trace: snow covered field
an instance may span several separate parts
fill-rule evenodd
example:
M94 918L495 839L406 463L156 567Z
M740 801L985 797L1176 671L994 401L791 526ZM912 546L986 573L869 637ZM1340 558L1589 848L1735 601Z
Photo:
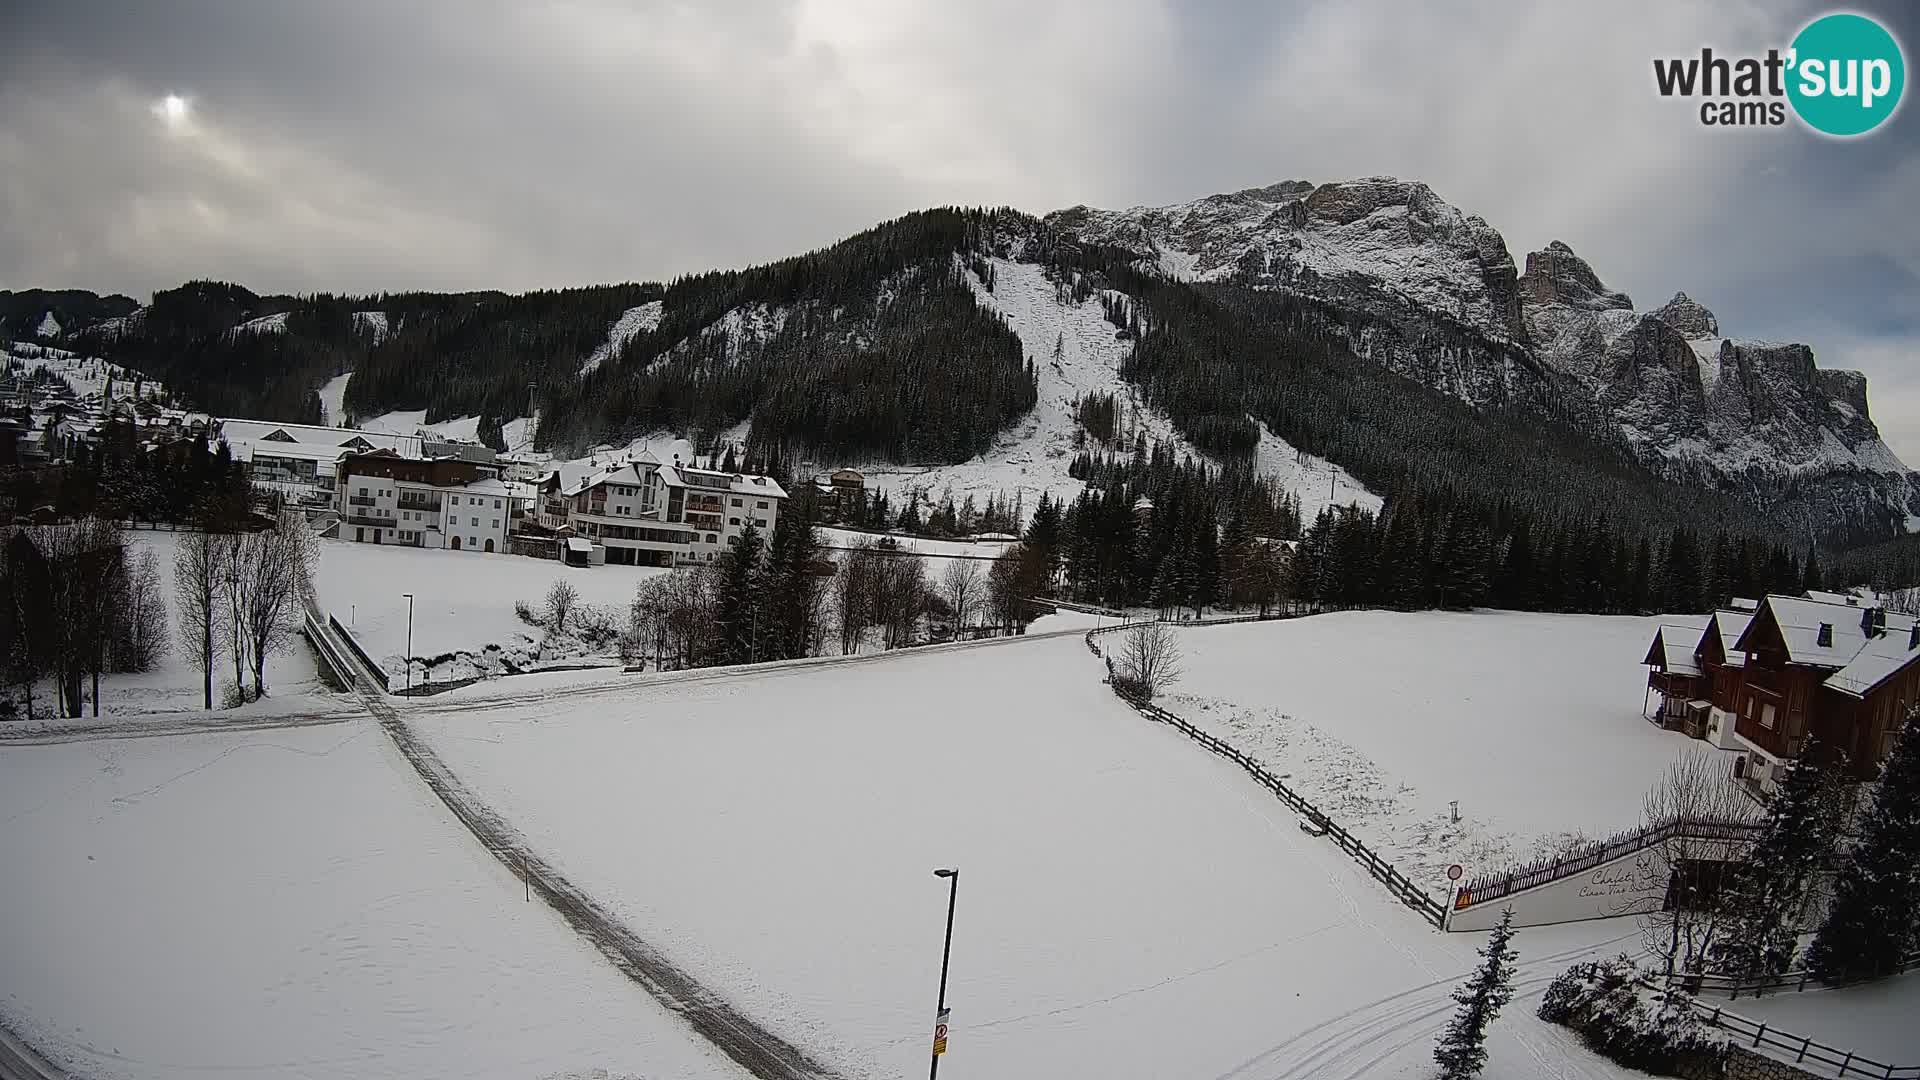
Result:
M523 901L522 887L450 817L370 721L321 728L0 748L0 994L0 1010L10 1026L59 1064L93 1080L184 1080L218 1076L277 1078L465 1078L720 1077L743 1076L582 941L548 907Z
M625 566L569 567L557 561L510 555L408 548L328 540L321 543L322 559L316 586L320 605L349 629L372 656L398 674L407 642L408 606L403 593L414 593L412 656L429 657L458 652L477 652L489 645L509 646L540 634L515 616L514 602L522 599L538 611L552 582L563 578L575 586L583 603L615 607L622 622L639 581L667 570Z
M630 681L576 695L521 695L488 703L456 695L408 703L402 710L460 776L574 881L736 1004L851 1077L909 1076L925 1063L947 891L930 868L961 866L951 988L954 1076L1424 1076L1432 1038L1453 1008L1446 996L1479 942L1440 934L1392 900L1243 774L1113 700L1079 636L908 655L859 665L793 668L696 681ZM1528 1005L1573 955L1618 948L1635 933L1628 925L1585 924L1523 933L1522 999L1496 1029L1489 1078L1622 1075L1531 1018Z
M1347 612L1286 621L1184 629L1179 636L1185 674L1158 703L1261 759L1310 800L1394 861L1414 881L1447 896L1446 866L1460 861L1469 875L1520 861L1584 835L1595 838L1640 825L1643 794L1674 760L1689 753L1722 753L1640 719L1646 669L1637 666L1660 619L1480 611L1472 613ZM1460 823L1450 822L1451 800L1459 800Z

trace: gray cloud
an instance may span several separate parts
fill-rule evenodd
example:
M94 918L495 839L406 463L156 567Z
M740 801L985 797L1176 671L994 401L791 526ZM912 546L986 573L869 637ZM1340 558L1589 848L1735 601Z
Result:
M1682 288L1714 309L1732 334L1809 341L1826 364L1868 371L1877 418L1897 450L1920 462L1920 214L1920 121L1910 104L1885 132L1844 144L1793 130L1706 131L1687 106L1652 93L1651 57L1781 44L1816 8L1768 4L1520 5L1057 3L776 2L751 6L573 0L517 5L485 0L310 4L209 0L153 5L29 1L0 25L0 287L70 286L143 294L200 275L233 279L264 291L551 286L660 277L781 257L928 204L1007 203L1038 212L1064 205L1165 203L1291 177L1321 181L1382 172L1417 178L1502 228L1516 257L1563 238L1645 307ZM169 91L191 98L191 123L171 130L150 108ZM1920 31L1910 7L1868 3L1913 48Z

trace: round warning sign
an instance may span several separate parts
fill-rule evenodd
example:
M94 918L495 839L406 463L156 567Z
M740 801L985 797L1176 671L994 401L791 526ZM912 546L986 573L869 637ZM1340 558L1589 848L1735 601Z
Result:
M1451 881L1459 881L1463 875L1463 867L1459 864L1454 864L1449 866L1446 872L1447 878Z

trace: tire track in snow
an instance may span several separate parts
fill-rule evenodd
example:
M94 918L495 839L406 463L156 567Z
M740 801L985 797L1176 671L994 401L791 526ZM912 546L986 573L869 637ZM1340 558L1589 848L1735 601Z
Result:
M510 872L525 879L527 886L620 970L751 1075L766 1080L841 1080L840 1075L810 1058L805 1052L759 1024L677 965L563 875L554 865L532 850L505 820L468 790L436 753L406 725L385 694L362 669L353 669L355 691L410 766L474 837ZM320 632L331 637L332 630L316 617ZM331 641L335 653L345 655L337 641Z

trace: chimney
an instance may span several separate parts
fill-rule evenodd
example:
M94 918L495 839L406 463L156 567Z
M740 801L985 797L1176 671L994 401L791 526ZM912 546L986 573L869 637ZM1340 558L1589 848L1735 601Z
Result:
M1833 627L1831 623L1821 622L1818 628L1816 640L1816 644L1821 647L1831 647L1833 643Z
M1885 616L1884 609L1875 607L1864 608L1861 622L1863 635L1870 639L1885 633Z

